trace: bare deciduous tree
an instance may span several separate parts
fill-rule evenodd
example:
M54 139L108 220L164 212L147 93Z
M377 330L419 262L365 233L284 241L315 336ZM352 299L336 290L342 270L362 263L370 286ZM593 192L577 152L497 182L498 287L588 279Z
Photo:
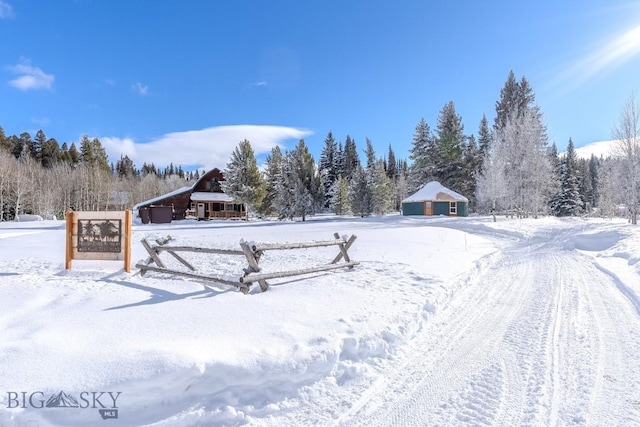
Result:
M632 224L637 224L637 217L640 207L640 103L633 92L627 100L621 110L618 120L612 129L612 135L616 143L614 149L614 156L620 160L619 165L621 169L619 174L620 180L620 185L627 196L625 201Z

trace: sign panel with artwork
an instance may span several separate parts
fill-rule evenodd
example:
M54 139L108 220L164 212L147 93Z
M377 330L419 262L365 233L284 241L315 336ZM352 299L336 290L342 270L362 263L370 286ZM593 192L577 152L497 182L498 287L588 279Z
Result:
M70 270L73 259L82 260L104 260L123 261L125 271L130 273L131 245L131 228L132 216L131 211L118 211L116 212L68 212L66 216L66 268Z

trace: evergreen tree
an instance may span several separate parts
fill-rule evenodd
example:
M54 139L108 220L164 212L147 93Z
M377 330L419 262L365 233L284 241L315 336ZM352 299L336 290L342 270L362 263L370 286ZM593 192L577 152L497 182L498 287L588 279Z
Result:
M394 181L395 181L398 175L398 171L396 161L395 154L391 146L391 144L389 144L388 154L387 167L387 175Z
M593 189L590 175L589 170L589 161L585 159L578 159L577 167L578 185L578 189L583 208L587 214L591 214L591 210L593 206L591 202Z
M366 169L370 170L373 169L373 168L376 163L376 155L375 150L368 136L365 140L365 147Z
M320 177L316 170L316 166L313 158L308 149L304 140L300 140L296 148L285 156L283 170L283 181L279 189L278 199L280 212L279 214L280 218L288 218L301 217L304 222L307 216L314 213L324 202L324 196L322 184Z
M276 145L272 149L270 154L266 157L265 166L265 175L266 187L265 196L260 207L259 212L263 215L268 216L277 215L277 203L279 184L282 180L283 159L283 155L280 147Z
M55 139L51 138L44 142L41 148L41 153L40 158L42 166L46 168L50 168L62 158L61 150L58 143Z
M375 214L380 215L384 215L390 212L394 206L394 194L393 181L387 174L384 167L384 163L382 160L378 160L372 167L372 209Z
M29 151L29 145L25 144L32 139L28 133L22 133L19 139L17 136L13 135L9 138L11 146L11 152L14 156L17 159L23 156L23 152L26 150Z
M472 134L464 147L462 155L462 179L460 182L460 193L466 196L469 200L469 210L476 211L476 182L477 176L482 166L482 156L476 143L475 138Z
M550 201L551 212L557 216L574 216L580 214L583 206L583 202L580 196L579 189L578 160L571 137L568 144L567 150L560 163L560 174L559 176L560 186L559 190Z
M519 101L518 103L518 98L520 91L518 83L512 70L511 70L503 87L500 93L500 98L496 103L496 115L494 124L494 128L498 130L503 129L514 112L517 112Z
M7 151L5 152L10 152L11 150L11 146L10 142L6 136L3 128L0 125L0 150ZM1 216L1 211L0 214Z
M352 178L353 175L360 165L360 161L357 152L356 144L354 140L348 135L347 135L344 148L343 176L348 179Z
M245 139L239 143L232 153L230 161L227 164L224 174L225 179L222 183L222 187L223 191L235 200L239 202L247 205L249 209L255 209L260 205L265 194L265 183L259 170L256 161L253 149L249 141Z
M373 194L368 175L366 171L362 166L358 166L350 182L349 189L349 196L351 204L351 209L354 215L362 217L369 217L373 211Z
M491 132L488 123L488 121L484 113L479 126L478 133L478 141L479 149L483 157L486 157L490 147L491 143Z
M77 149L75 143L72 143L68 151L69 157L72 166L73 165L77 165L80 161L80 153Z
M330 130L325 140L325 144L321 153L319 163L320 170L323 177L323 184L325 196L324 207L330 207L330 189L334 184L338 177L339 173L338 169L337 146L331 131Z
M408 176L409 192L415 192L434 177L433 163L429 153L433 151L433 142L430 128L423 117L416 126L413 138L409 157L412 162L409 167Z
M591 196L588 202L589 202L592 208L595 208L599 206L599 173L600 163L599 159L592 154L589 160L588 171L589 169L589 176L591 183L592 193L591 191Z
M345 158L343 146L340 140L337 145L335 157L335 164L337 177L345 177Z
M450 100L443 108L440 112L438 119L437 130L437 156L431 156L435 164L435 176L438 181L445 186L461 193L466 186L462 156L464 143L466 138L464 134L464 127L460 116L456 112L454 103Z
M45 145L47 140L45 135L42 130L38 130L31 146L31 156L37 161L42 161L42 150Z
M122 156L122 154L120 158L117 162L114 172L119 178L128 178L136 176L137 174L135 166L132 160L127 156Z
M80 150L79 161L87 165L96 166L103 170L108 171L110 170L110 168L107 155L105 150L98 138L90 140L87 135L84 135L81 140L80 145Z
M480 154L478 165L478 171L482 170L484 161L488 156L489 151L491 143L491 132L489 128L488 121L485 114L483 114L478 131L478 147Z
M351 213L351 204L349 196L349 182L345 178L339 177L334 184L331 189L331 207L333 211L336 215L346 215Z
M461 117L456 112L454 101L449 101L441 110L438 118L437 129L437 146L443 161L448 162L452 162L459 161L462 154L462 147L465 139L464 130Z

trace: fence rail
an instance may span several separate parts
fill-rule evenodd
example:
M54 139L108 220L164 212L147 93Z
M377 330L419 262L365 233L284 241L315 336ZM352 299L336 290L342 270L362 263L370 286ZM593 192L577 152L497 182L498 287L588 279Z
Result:
M350 260L348 251L356 239L355 235L348 237L334 233L334 240L298 242L272 243L261 243L240 241L240 250L186 246L171 246L167 244L173 240L170 236L155 240L155 245L151 243L145 238L140 241L149 255L147 259L136 264L142 277L149 271L211 281L236 287L245 294L249 293L251 285L257 282L262 292L266 291L269 286L265 280L269 279L289 277L345 268L351 269L360 262ZM336 245L340 251L330 263L310 267L274 272L264 272L259 264L260 259L267 251L277 251L325 247ZM244 256L248 266L243 269L243 273L237 280L231 280L211 274L198 273L192 264L176 252L186 253L214 254L228 256ZM185 271L167 267L160 257L161 253L167 253L190 271ZM340 262L343 258L345 262Z

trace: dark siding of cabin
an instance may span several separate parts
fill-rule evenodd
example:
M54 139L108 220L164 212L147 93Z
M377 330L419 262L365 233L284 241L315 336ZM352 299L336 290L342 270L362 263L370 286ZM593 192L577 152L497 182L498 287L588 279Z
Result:
M435 201L437 202L434 202L434 215L444 215L449 216L450 212L450 202L446 201L446 202Z
M424 202L404 202L406 203L402 203L402 212L404 216L413 215L424 215Z
M466 202L458 202L457 205L457 215L465 217L468 216L468 203Z
M164 206L173 207L173 213L172 220L180 220L185 218L185 213L189 206L191 191L187 190L185 192L162 199L148 205L142 206L140 207L140 211L145 208L148 208L152 206ZM141 212L139 217L143 218L143 214Z
M224 179L222 172L218 168L214 168L201 177L196 184L194 192L223 192L220 184Z

